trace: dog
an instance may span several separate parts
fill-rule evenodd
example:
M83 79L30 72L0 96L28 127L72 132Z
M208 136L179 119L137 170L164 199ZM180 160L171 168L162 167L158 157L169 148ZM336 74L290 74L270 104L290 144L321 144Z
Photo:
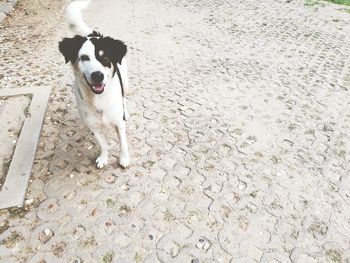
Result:
M101 150L99 157L95 160L98 168L104 167L108 162L108 143L106 134L104 134L105 128L112 125L117 128L120 142L120 154L119 163L124 169L130 165L128 146L126 134L126 120L128 116L124 94L128 87L126 55L127 51L127 47L122 41L114 39L110 37L105 37L99 33L90 29L85 23L82 17L82 10L86 8L90 4L90 0L75 0L68 5L66 12L70 27L78 34L71 38L65 38L59 42L59 50L64 57L66 63L70 62L72 67L75 78L73 89L81 119L92 132L100 146Z

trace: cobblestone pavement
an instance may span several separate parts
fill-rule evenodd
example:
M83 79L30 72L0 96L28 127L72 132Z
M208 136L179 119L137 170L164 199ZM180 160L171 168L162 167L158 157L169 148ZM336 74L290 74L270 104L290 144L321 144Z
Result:
M128 135L132 159L132 166L125 171L117 167L118 144L113 140L113 162L103 170L96 170L93 161L99 151L92 136L80 122L71 89L72 73L57 50L57 41L68 34L61 14L66 1L22 0L14 14L0 26L0 87L11 87L52 85L53 89L34 166L26 204L23 208L0 211L0 262L138 262L177 262L181 263L248 262L350 262L350 183L349 166L350 96L350 15L333 6L317 4L310 6L301 1L204 0L154 1L138 0L114 1L102 0L93 2L86 15L90 25L96 25L102 32L125 40L129 47L130 78Z

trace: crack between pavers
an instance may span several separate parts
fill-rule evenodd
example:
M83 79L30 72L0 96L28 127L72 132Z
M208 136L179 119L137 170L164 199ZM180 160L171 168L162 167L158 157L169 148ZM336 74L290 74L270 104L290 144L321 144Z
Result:
M222 241L220 239L220 235L225 225L224 223L222 226L223 227L221 227L216 235L218 242L220 248L226 253L231 256L233 256L226 248L225 249L221 243Z
M165 234L163 234L158 240L156 243L156 255L158 260L162 263L167 263L165 262L164 261L160 259L158 251L162 251L160 250L167 252L164 250L159 248L159 244L161 241L165 236Z
M214 199L205 192L206 189L209 189L207 188L202 191L202 192L205 196L211 200L211 201L208 207L207 206L208 211L208 215L209 215L211 211L210 212L211 207L212 203L213 205Z

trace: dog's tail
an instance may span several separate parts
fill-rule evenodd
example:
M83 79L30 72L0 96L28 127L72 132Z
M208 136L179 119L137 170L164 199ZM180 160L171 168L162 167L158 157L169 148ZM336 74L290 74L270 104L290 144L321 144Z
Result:
M82 10L88 7L91 1L92 0L73 0L68 6L66 10L66 14L69 25L73 31L74 31L79 34L86 35L90 34L92 31L86 24L83 19L82 14Z

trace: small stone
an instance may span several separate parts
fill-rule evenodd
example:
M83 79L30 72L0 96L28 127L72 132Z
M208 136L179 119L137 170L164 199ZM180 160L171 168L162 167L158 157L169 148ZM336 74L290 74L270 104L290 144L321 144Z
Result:
M121 184L121 189L125 191L129 190L129 186L127 184L123 184L122 186Z
M190 220L192 221L196 221L197 220L197 216L193 215L194 216L191 216Z
M105 226L108 227L112 227L114 225L113 221L109 220L105 222Z
M73 235L75 239L79 239L83 236L84 236L86 232L85 228L81 225L79 225L74 229L73 234Z
M27 199L25 202L26 205L30 205L34 203L34 199L30 198L31 199Z
M247 184L243 181L240 181L238 186L239 190L245 190L247 188Z
M92 210L90 214L91 216L95 216L97 212L97 208L96 208Z
M191 263L199 263L199 260L197 259L193 259L192 258Z
M45 235L47 235L48 236L53 234L53 232L49 229L45 229L44 231Z
M74 178L76 176L74 174L70 174L69 176L70 178Z
M110 175L106 175L105 177L105 181L110 184L114 183L116 180L116 176L112 174Z
M211 244L211 242L205 238L200 238L198 243L196 245L197 248L206 251L210 248Z
M177 256L179 252L179 248L177 247L173 247L170 249L170 253L171 257L174 257L172 258L176 257L176 254Z
M197 247L195 248L202 249L203 247L203 243L199 241L195 246Z
M153 235L149 235L149 239L152 240L153 240Z
M205 242L207 243L204 243L203 248L206 252L207 251L211 245L209 242Z
M67 200L72 200L74 198L74 194L70 193L66 195L63 197Z
M38 237L38 239L40 242L45 244L46 243L54 236L54 232L50 229L46 229L40 233Z

